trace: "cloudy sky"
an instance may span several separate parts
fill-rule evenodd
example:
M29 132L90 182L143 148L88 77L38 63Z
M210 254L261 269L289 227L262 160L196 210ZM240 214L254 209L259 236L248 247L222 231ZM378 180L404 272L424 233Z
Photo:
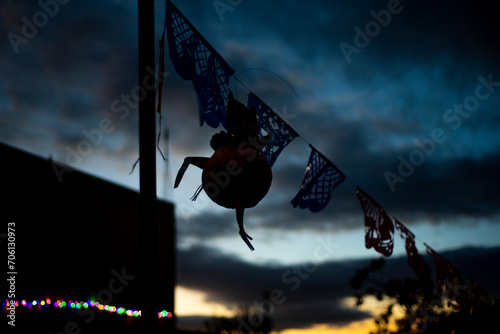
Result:
M201 182L201 170L190 166L179 188L173 190L172 181L185 156L211 156L210 137L221 130L199 125L196 96L191 83L180 78L167 58L167 75L163 93L162 150L169 155L166 162L158 154L158 197L175 202L178 234L179 270L178 309L183 326L198 326L201 317L216 314L230 315L238 303L259 300L262 289L283 291L284 302L276 306L274 316L279 329L310 329L364 330L372 310L356 310L348 300L353 294L346 281L369 259L379 256L373 249L365 250L363 214L355 195L355 185L362 188L417 235L417 247L424 252L423 241L464 265L460 269L498 294L493 278L500 279L500 273L486 270L498 264L498 250L486 249L500 246L500 179L497 172L500 166L500 69L499 12L488 5L471 1L293 1L215 1L187 0L174 2L235 71L244 86L231 79L230 88L241 102L246 103L248 88L283 116L301 136L286 147L273 167L273 183L267 196L254 208L245 211L245 226L256 250L251 253L239 236L234 211L219 207L202 193L195 202L189 200ZM138 172L128 174L138 156L137 77L137 2L128 0L76 1L44 7L34 1L4 0L0 2L0 24L3 37L0 46L0 141L73 167L134 189L138 189ZM331 201L323 211L314 214L289 205L300 186L310 150L309 142L340 168L349 179L334 191ZM402 240L396 235L394 254L387 273L407 271ZM156 31L159 40L164 21L164 1L156 1Z

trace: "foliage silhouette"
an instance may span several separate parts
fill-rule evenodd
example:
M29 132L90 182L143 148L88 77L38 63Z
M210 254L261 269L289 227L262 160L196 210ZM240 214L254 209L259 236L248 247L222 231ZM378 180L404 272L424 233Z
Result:
M497 319L500 314L500 307L499 300L491 296L472 280L468 280L467 284L455 284L458 282L446 282L450 289L443 294L441 289L435 288L431 276L426 276L415 279L411 278L403 279L388 279L383 281L381 276L386 261L382 258L373 261L366 267L358 269L350 281L350 285L356 292L357 306L362 306L367 296L375 296L377 300L384 301L384 309L375 319L376 330L372 334L410 334L423 333L430 334L437 333L441 334L446 333L478 333L483 332L500 333L500 326ZM402 311L395 313L395 307Z

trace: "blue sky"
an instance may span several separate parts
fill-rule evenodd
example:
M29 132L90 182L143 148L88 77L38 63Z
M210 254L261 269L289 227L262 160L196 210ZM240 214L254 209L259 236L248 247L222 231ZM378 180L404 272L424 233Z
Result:
M336 263L352 269L357 260L379 256L373 249L365 250L363 216L353 184L362 188L417 235L417 247L424 253L423 241L440 251L500 246L499 184L500 148L499 124L500 84L498 13L487 5L466 1L399 1L368 1L348 2L312 1L236 1L222 14L211 1L192 0L174 2L235 71L241 82L271 107L277 109L301 136L287 146L273 167L273 183L267 196L254 208L245 211L245 225L257 251L251 253L239 237L234 212L217 206L203 193L195 203L189 200L201 182L201 170L190 166L179 188L172 190L172 181L185 156L211 156L210 137L221 130L199 125L196 96L191 83L180 78L167 58L167 75L163 95L162 150L169 153L166 163L158 154L158 196L176 204L181 286L206 293L208 299L233 306L238 300L223 293L218 284L207 285L192 279L204 260L269 274L310 260L321 238L328 238L337 248L320 262L327 267ZM137 86L137 17L135 1L72 1L49 12L35 2L0 0L0 13L3 38L0 47L0 141L55 160L137 190L138 172L128 175L138 155L137 110L133 99ZM291 206L289 202L298 191L309 155L310 142L350 178L335 190L327 209L315 214ZM339 302L351 292L337 292L331 305L317 305L351 314L345 321L327 317L295 323L280 313L282 328L307 328L316 323L345 324L368 316L362 312L344 309ZM247 89L232 79L229 86L241 102L246 103ZM156 27L158 39L163 26L164 1L157 1ZM258 298L260 287L242 279L242 284L250 284L253 293L237 295L243 299ZM404 255L403 241L396 235L394 257ZM262 68L277 74L295 89L298 99L288 85L270 73L251 68ZM81 142L100 131L90 148ZM26 21L39 23L35 33L24 26ZM399 175L399 182L387 182L388 175ZM351 272L340 275L348 279Z

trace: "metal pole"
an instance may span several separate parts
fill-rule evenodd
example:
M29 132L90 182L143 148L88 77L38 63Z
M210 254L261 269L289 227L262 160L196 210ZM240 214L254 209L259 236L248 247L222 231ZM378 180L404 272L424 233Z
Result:
M141 89L141 98L139 102L139 143L140 165L140 260L141 308L142 312L141 319L141 333L158 333L158 269L157 208L156 179L156 149L155 88L150 84L151 80L149 72L155 69L154 7L154 0L138 0L139 50L139 85Z

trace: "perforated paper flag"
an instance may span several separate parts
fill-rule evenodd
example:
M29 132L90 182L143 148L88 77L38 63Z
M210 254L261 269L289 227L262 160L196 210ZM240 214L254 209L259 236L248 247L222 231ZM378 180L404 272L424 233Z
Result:
M270 134L272 134L272 138L261 151L261 153L268 161L271 166L274 164L277 158L284 148L287 145L299 135L278 115L256 96L252 93L249 94L247 108L254 108L258 119L260 135L261 137L265 137Z
M392 220L381 206L372 199L371 197L358 187L357 188L357 196L362 208L364 212L365 224L365 245L368 249L373 247L376 251L387 257L392 254L394 242L393 238L394 232L394 225Z
M425 260L423 256L419 253L416 247L415 240L415 235L404 225L395 218L395 225L396 229L400 232L400 236L405 240L405 247L407 254L407 260L408 264L419 278L424 279L430 278L430 268L428 264Z
M167 26L167 37L170 57L176 71L183 79L192 81L198 97L200 120L200 127L205 122L212 127L217 127L221 124L228 130L226 120L227 102L230 92L228 86L229 79L235 72L209 43L202 36L175 6L169 1L167 4L166 16Z
M311 152L300 190L291 202L294 207L307 208L312 212L317 212L321 210L326 206L330 199L334 189L345 180L345 175L332 163L311 145L309 145L311 148Z

